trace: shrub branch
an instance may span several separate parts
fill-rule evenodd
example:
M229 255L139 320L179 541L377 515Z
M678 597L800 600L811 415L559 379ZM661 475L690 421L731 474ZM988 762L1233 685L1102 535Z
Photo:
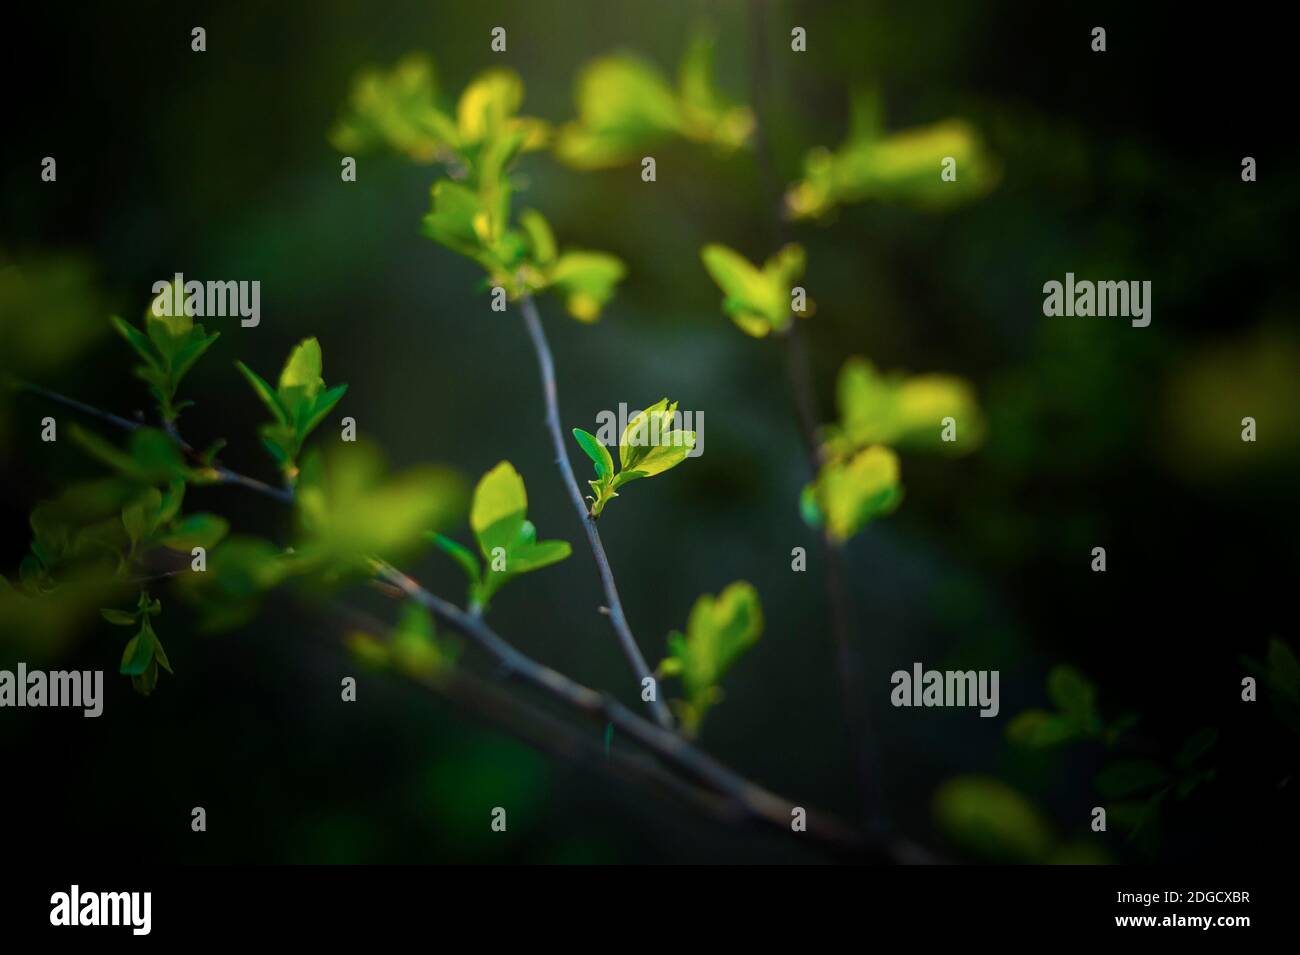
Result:
M594 519L590 514L570 462L562 433L555 373L554 362L536 305L531 297L525 296L521 298L521 311L538 360L547 412L546 421L563 481L585 531L598 569L607 603L608 615L623 651L640 685L647 679L654 679L627 621L617 589L612 570ZM669 708L659 699L657 681L655 698L648 704L660 727L671 729L674 724Z

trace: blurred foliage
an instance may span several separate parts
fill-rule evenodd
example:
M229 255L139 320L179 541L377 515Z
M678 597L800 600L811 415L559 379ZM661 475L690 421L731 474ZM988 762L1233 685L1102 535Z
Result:
M1245 656L1241 662L1260 684L1275 716L1281 724L1294 733L1300 733L1300 660L1288 644L1275 637L1269 641L1264 663Z
M1294 835L1289 736L1300 724L1295 656L1280 639L1247 666L1277 726L1204 694L1251 636L1286 630L1288 587L1270 578L1293 567L1297 356L1287 258L1296 205L1282 100L1265 94L1214 106L1235 69L1219 59L1191 77L1118 56L1099 74L1055 45L1064 13L963 4L876 10L795 4L820 52L792 71L775 57L764 118L778 174L794 178L785 211L828 224L803 236L821 309L806 327L818 380L827 383L846 353L872 356L865 393L896 409L908 383L874 368L958 368L976 384L988 421L981 455L908 465L909 494L927 501L849 552L854 591L873 612L871 653L890 655L929 639L968 655L995 625L1027 648L1095 670L1103 688L1084 694L1027 654L1028 697L1005 708L1039 707L1019 744L996 756L984 731L920 732L932 761L886 779L900 827L921 826L925 792L954 765L1010 760L1042 826L1023 843L1000 791L974 788L963 811L1007 842L991 858L1066 857L1045 820L1078 818L1072 802L1111 761L1146 760L1176 778L1187 699L1225 719L1213 756L1217 786L1197 785L1194 824L1179 825L1167 795L1136 841L1163 827L1162 859L1236 857L1253 844L1284 852ZM39 11L68 54L68 79L18 101L6 180L6 244L87 245L121 289L145 284L163 262L192 261L228 275L273 268L284 318L240 343L250 367L275 369L292 341L316 331L345 359L359 409L404 462L445 441L478 470L508 453L526 474L550 462L549 449L494 447L520 407L509 383L533 370L490 322L467 323L461 272L429 265L407 242L420 170L368 163L364 189L339 189L337 168L320 161L320 132L357 57L390 57L427 36L447 70L473 78L458 98L418 59L360 75L330 141L346 154L384 149L445 170L473 196L469 229L453 215L444 236L488 261L484 279L517 294L553 288L574 315L593 319L619 285L621 320L587 341L556 340L575 361L560 387L571 408L603 407L612 380L631 390L698 381L697 400L724 421L712 453L672 482L693 504L626 514L641 560L681 571L621 578L629 606L660 607L722 561L769 593L789 572L760 557L799 532L780 509L803 478L770 358L692 318L712 304L706 280L677 282L687 251L716 235L739 249L771 223L738 135L745 106L716 109L688 135L684 86L631 68L629 129L599 106L553 135L522 109L522 86L498 69L481 76L484 11L469 6L382 16L314 8L307 35L274 17L241 46L239 69L175 70L165 91L135 68L160 47L151 26L184 37L176 10L140 21L83 11L87 29L68 35L60 8ZM60 753L44 764L67 841L117 838L69 796L84 765L99 769L101 804L120 815L180 791L197 774L259 780L255 808L212 855L263 850L262 818L291 818L275 848L305 859L375 859L390 854L548 858L579 832L598 834L600 855L731 857L762 851L677 820L627 827L621 803L548 771L534 755L395 693L341 730L329 705L276 711L276 699L319 696L314 666L271 611L226 664L218 650L166 640L173 662L188 654L211 665L182 672L187 691L260 700L220 722L167 708L173 693L109 715L118 738L149 738L170 757L161 766L105 763L114 750L37 731L5 740L14 759ZM207 509L217 451L176 454L152 428L123 443L88 440L119 476L76 487L83 513L63 517L68 541L48 565L27 548L22 523L50 473L74 483L88 465L20 427L6 469L14 574L0 582L0 635L21 659L52 658L105 607L128 608L140 592L115 576L132 548L122 509L139 528L142 490L184 480ZM78 382L78 396L131 412L116 363L85 357L111 311L81 260L30 257L0 268L0 372ZM834 718L825 659L802 652L756 655L746 665L789 706L774 720L769 695L730 702L726 716L755 731L723 740L737 760L774 758L770 780L846 808L848 785L823 747L808 755L808 731ZM248 621L268 590L303 576L265 515L230 491L231 534L210 550L207 575L183 574L158 630ZM680 50L683 7L600 6L620 28L607 32L594 14L534 52L515 38L552 26L552 11L515 3L510 58L529 79L529 103L562 117L572 70L612 35L632 35L658 63ZM540 155L510 179L504 218L495 144L523 132L515 155L570 141L618 163L717 130L720 159L686 149L671 205L632 176L562 177ZM1161 306L1152 329L1040 320L1031 290L1065 271L1153 278ZM901 133L886 132L873 105L837 151L806 147L834 140L836 91L863 78L885 90ZM59 187L31 190L32 162L70 129L95 146L95 176L60 163ZM546 220L508 214L516 192L531 188L561 234L626 255L636 273L607 258L565 264ZM872 455L863 475L892 488L906 443L871 435L868 419L831 466ZM483 801L528 804L523 820L540 818L548 780L562 790L546 826L488 839ZM726 9L717 88L739 91L748 8ZM815 598L787 589L766 607L772 629L824 627ZM1134 49L1176 49L1168 18L1135 8L1124 15ZM1124 557L1108 574L1082 580L1062 569L1099 538ZM460 408L472 392L473 414L438 413L435 431L390 426L412 407ZM1241 184L1223 142L1247 142L1260 159L1261 182ZM555 664L621 673L585 645L552 647ZM188 841L133 831L129 851L192 854ZM871 481L850 482L845 534L872 512ZM242 409L224 396L185 414L196 432ZM176 555L154 543L137 548L131 575L151 575ZM1180 653L1107 625L1122 613L1136 632L1177 631ZM224 387L213 360L184 380L194 396ZM988 190L990 199L945 218L915 216ZM554 601L555 627L581 627L590 612ZM589 582L589 568L558 566L554 590ZM1105 739L1137 700L1143 731ZM1014 57L988 55L998 35L1027 36ZM212 17L231 36L245 16L235 6ZM554 488L536 483L532 507L549 514ZM66 90L103 85L114 97L71 99ZM958 607L942 598L957 580L973 595ZM534 620L502 603L503 629ZM1244 416L1258 420L1258 442L1240 441ZM939 180L943 156L957 158L957 181ZM850 431L843 406L822 437ZM702 531L687 550L677 546L686 523ZM1155 789L1119 799L1143 811ZM120 644L84 646L117 660ZM106 41L136 55L100 57ZM1105 668L1119 646L1127 666ZM1116 854L1146 851L1115 839Z
M427 56L411 53L389 70L367 69L355 78L347 109L330 134L330 141L339 152L350 153L390 149L420 163L444 162L457 167L468 166L484 146L502 136L519 137L522 150L544 147L549 135L548 126L543 120L517 115L523 99L523 84L517 74L507 69L487 69L470 82L460 96L454 114L439 108L435 66Z
M347 643L354 656L364 664L376 668L391 666L400 672L419 679L437 680L454 667L462 651L462 644L458 639L438 633L432 617L426 609L409 601L402 606L397 623L386 640L363 630L352 630L347 637Z
M713 84L714 34L699 29L691 36L679 70L676 90L656 67L635 54L623 53L602 57L586 65L578 76L576 98L578 118L560 128L554 150L561 161L577 169L607 168L637 161L670 138L679 137L726 151L746 146L756 124L752 109L731 103Z
M723 309L741 330L754 337L763 337L772 332L785 332L790 325L792 285L802 276L805 265L805 253L801 246L791 244L784 247L766 262L761 271L733 250L720 244L709 244L702 251L702 259L708 272L724 293ZM799 314L804 317L811 312L804 310Z
M1108 725L1103 719L1097 706L1097 690L1094 684L1075 668L1059 664L1049 672L1047 680L1048 697L1056 707L1055 712L1039 709L1030 709L1019 714L1006 725L1006 736L1011 743L1032 748L1048 748L1079 740L1103 741L1109 746L1137 725L1140 718L1134 714L1123 716Z
M509 170L521 152L544 145L547 133L543 121L515 116L523 98L523 82L510 70L492 69L477 76L460 96L455 124L434 106L433 66L426 58L408 56L388 76L368 70L357 79L353 95L353 118L342 121L332 135L332 143L340 150L384 144L417 161L442 160L451 178L438 180L431 188L432 207L422 223L426 236L478 263L487 271L486 286L503 288L511 299L554 289L561 295L570 314L581 322L595 322L627 270L619 259L606 253L574 249L560 251L550 226L540 213L529 209L520 214L518 229L511 226L511 199L516 187Z
M107 306L93 267L84 257L70 254L12 257L0 250L0 447L7 440L10 423L10 385L14 379L42 378L66 365L94 344L106 331L101 317Z
M822 218L842 204L872 200L900 202L938 211L983 195L993 188L1001 173L973 125L961 120L949 120L892 134L884 133L881 99L876 92L858 92L852 102L848 138L835 152L821 146L809 151L804 161L804 178L791 186L786 195L786 207L793 219ZM945 161L956 160L952 180L940 178Z
M427 530L449 524L463 507L465 492L461 477L446 469L423 464L387 476L382 454L368 442L340 443L323 452L313 449L304 460L300 482L295 498L297 518L301 534L293 552L297 566L333 578L372 573L373 560L397 561L410 556L419 547Z
M1039 810L1017 790L998 780L982 776L964 776L951 779L942 784L934 794L932 808L936 823L951 842L961 850L981 859L1005 863L1056 864L1105 864L1111 860L1105 850L1083 842L1064 842L1054 832Z
M1218 344L1202 347L1187 355L1169 375L1165 389L1166 445L1168 461L1182 474L1194 480L1213 480L1227 474L1275 465L1300 458L1300 338L1293 329L1276 322L1267 322L1247 335ZM1257 430L1254 441L1243 441L1243 418L1254 418Z
M668 638L669 656L660 663L657 673L664 678L679 677L686 695L685 699L671 701L684 732L693 737L698 734L705 715L712 706L722 701L721 679L741 655L759 639L763 629L763 616L757 592L751 584L737 580L716 596L705 594L698 598L689 615L686 632L673 631Z

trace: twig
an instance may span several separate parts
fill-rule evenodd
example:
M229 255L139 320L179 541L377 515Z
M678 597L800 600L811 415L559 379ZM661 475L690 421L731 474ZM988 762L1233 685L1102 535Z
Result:
M181 437L175 428L171 426L162 430L185 454L191 463L208 470L217 476L217 483L238 485L287 503L293 503L293 493L291 489L277 487L218 465L204 463L194 448ZM93 406L37 385L23 381L13 381L13 387L18 390L26 391L131 432L150 427L146 422L126 418Z
M499 663L506 673L555 697L600 723L613 723L621 732L678 769L736 803L750 819L790 832L795 805L746 779L677 735L640 717L609 696L588 687L528 657L496 634L482 618L475 617L423 588L417 581L390 565L380 563L376 575L401 589L408 597L474 641ZM843 847L861 846L859 835L832 817L808 811L808 833L823 841Z
M854 643L854 612L842 552L825 532L818 536L826 570L824 578L830 608L844 721L862 796L864 820L869 827L878 826L880 815L880 782L869 723L860 656ZM751 8L751 87L753 92L755 119L755 147L762 185L772 211L768 219L771 238L777 248L785 244L785 220L781 210L781 196L767 123L767 78L770 74L767 59L766 6L764 0L755 0ZM798 316L792 316L788 330L780 336L784 345L787 379L809 465L811 479L815 480L826 455L817 437L819 422L811 367Z
M569 459L561 427L554 363L535 302L528 295L521 298L521 311L536 353L541 375L546 409L546 422L564 484L586 533L598 570L607 602L606 611L624 653L641 685L648 679L654 679L627 622L607 555L597 529L595 519L591 517ZM672 729L673 721L669 708L659 699L657 681L654 681L655 695L649 705L658 723L666 729Z
M723 797L729 805L689 788L688 784L657 772L651 780L657 787L683 797L727 821L753 821L787 832L792 831L794 805L735 772L671 731L639 717L617 701L529 658L494 632L484 620L427 591L412 578L392 566L375 561L376 579L390 596L411 598L481 646L498 662L505 675L514 676L601 723L613 723L624 735ZM866 839L833 817L811 809L807 810L807 836L838 851L867 856L873 860L903 863L926 863L935 861L928 851L905 840ZM145 426L37 386L23 386L44 397L132 431ZM520 734L545 748L558 746L555 734L536 731L547 723L533 720L533 730ZM463 677L459 683L443 681L442 688L454 698L467 700L470 686ZM250 479L234 483L286 500L277 489ZM620 772L651 774L644 763L619 762Z

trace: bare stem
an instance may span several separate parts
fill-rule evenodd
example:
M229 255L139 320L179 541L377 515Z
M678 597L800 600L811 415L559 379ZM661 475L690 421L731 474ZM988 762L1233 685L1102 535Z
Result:
M521 298L521 311L536 353L540 371L546 408L546 422L564 484L586 533L598 570L607 603L608 615L623 651L642 687L648 679L654 679L628 624L617 589L612 570L594 519L590 514L568 456L561 425L553 357L535 303L530 296ZM658 723L665 729L672 729L673 721L670 711L660 699L656 680L655 698L648 703Z
M217 483L238 485L286 503L293 503L292 489L276 487L251 477L233 471L223 466L203 464L194 448L183 439L172 425L163 429L192 462L208 469L218 477ZM125 430L133 432L149 426L146 422L126 418L90 405L32 383L17 381L13 383L16 389L34 394Z
M750 820L790 832L796 806L738 774L677 735L642 718L605 693L598 692L526 656L494 632L487 623L424 589L418 582L390 565L380 564L377 576L477 643L501 665L506 674L543 691L601 723L612 723L619 731L682 772L732 801ZM830 816L808 812L809 834L816 830L818 839L842 846L857 845L858 835Z
M388 564L375 562L376 582L392 596L410 598L477 643L499 663L507 676L515 677L602 724L611 723L627 737L706 789L702 790L642 760L617 755L604 761L620 776L644 781L661 791L685 801L723 821L754 823L790 833L798 807L737 773L671 731L642 718L606 694L594 690L528 657L494 632L478 613L464 610L426 590L412 578ZM571 756L600 752L599 748L579 740L563 722L494 691L489 685L460 673L420 681L506 725L543 750ZM806 809L807 836L837 851L894 863L926 863L936 861L925 849L903 839L866 839L831 815ZM22 384L23 389L130 431L146 426L40 387ZM292 494L226 470L226 481L263 493L289 504ZM543 357L544 379L550 382L549 394L554 397L554 381L549 352L542 337L539 358ZM569 478L573 475L562 446L557 449ZM597 538L595 544L598 562L604 557ZM190 448L176 435L179 445Z

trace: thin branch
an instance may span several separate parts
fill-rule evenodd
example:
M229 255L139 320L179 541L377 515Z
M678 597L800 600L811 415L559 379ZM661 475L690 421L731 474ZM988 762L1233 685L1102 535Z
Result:
M607 752L598 738L585 733L554 715L460 668L419 675L403 671L400 675L549 755L572 762L591 771L608 774L637 788L679 804L730 828L752 826L757 819L735 800L676 775L652 759L615 748ZM812 812L807 833L796 832L786 823L773 832L798 841L806 836L841 861L905 864L931 864L942 861L922 847L902 839L863 841L838 825L828 827L831 818ZM335 604L331 619L349 618L362 629L378 635L386 628L381 622L347 604ZM653 730L648 723L629 713L632 719Z
M608 615L623 651L642 687L648 679L654 679L628 624L606 552L598 532L595 519L590 515L569 459L560 419L554 362L535 303L530 296L521 298L521 311L537 356L547 411L546 422L564 484L585 531L597 566L607 603ZM657 681L653 682L655 697L649 704L658 723L666 729L672 729L673 721L669 708L659 699Z
M426 590L412 578L388 564L376 562L376 580L390 596L411 598L478 644L499 663L506 676L514 676L602 724L611 723L627 737L719 795L721 799L697 790L644 762L619 757L618 772L647 781L659 789L682 798L725 822L750 821L791 833L796 806L744 777L670 731L643 719L606 694L587 687L525 655L495 633L479 615L467 612ZM896 863L926 863L935 861L927 850L904 840L867 839L833 817L815 810L806 810L807 836L835 850ZM29 391L131 431L145 426L40 387L23 385ZM560 750L560 721L532 718L514 722L532 726L519 734L547 751ZM469 677L460 676L457 683L444 681L440 687L450 697L464 702L474 695ZM292 501L276 488L248 479L233 482L285 501ZM493 698L497 713L502 710L504 694ZM566 740L570 753L575 752L573 739ZM553 394L553 368L550 378Z
M826 570L824 574L839 676L843 717L862 796L864 819L869 827L878 825L880 810L880 780L869 723L862 664L854 641L855 617L842 551L824 532L818 536ZM757 0L752 4L750 69L755 118L755 149L763 192L772 211L767 220L772 240L778 248L786 243L786 229L769 128L766 2ZM818 439L819 418L810 361L798 315L793 317L788 329L781 337L785 352L785 371L813 481L825 459L824 451Z
M675 734L641 718L608 695L588 687L528 657L496 634L482 618L474 616L424 589L417 581L390 565L379 564L376 575L400 589L405 595L475 642L492 656L508 675L545 692L601 723L611 723L622 733L679 770L733 801L750 820L790 832L795 805L745 778ZM832 817L808 810L808 833L818 840L843 847L862 847L859 835Z
M204 463L194 448L184 440L173 426L163 430L184 453L191 463L211 471L218 479L216 483L238 485L286 503L293 503L293 493L291 489L277 487L218 465ZM18 390L28 392L128 431L133 432L150 426L146 422L126 418L90 405L40 386L22 381L14 381L13 386Z

